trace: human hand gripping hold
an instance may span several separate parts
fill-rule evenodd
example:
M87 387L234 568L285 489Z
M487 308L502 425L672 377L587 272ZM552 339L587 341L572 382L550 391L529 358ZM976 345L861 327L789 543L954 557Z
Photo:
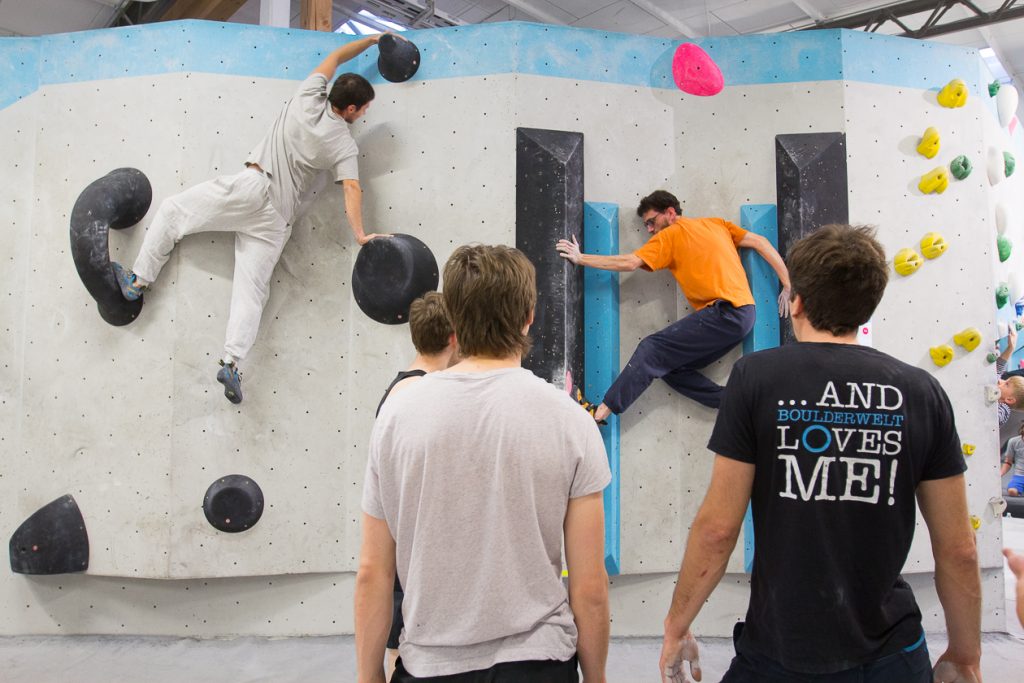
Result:
M563 239L559 240L556 244L556 249L561 257L567 260L575 265L579 265L582 257L579 244L574 234L571 241Z
M368 234L364 234L356 239L360 246L364 246L366 244L370 241L376 238L389 238L393 235L386 233L372 233Z
M702 680L702 675L699 658L699 645L689 628L681 638L674 636L666 630L659 665L661 673L661 679L663 683L687 683L691 680L686 674L684 662L689 663L689 670L693 680L698 682Z
M778 310L780 318L788 318L790 314L790 309L791 287L785 285L782 289L778 298Z

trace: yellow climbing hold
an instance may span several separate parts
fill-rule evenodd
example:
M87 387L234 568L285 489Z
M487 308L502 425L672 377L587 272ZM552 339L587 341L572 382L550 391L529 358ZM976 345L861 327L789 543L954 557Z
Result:
M953 79L938 93L937 100L940 105L950 108L963 107L967 100L968 91L966 83L960 79Z
M954 342L965 349L969 352L978 347L982 339L980 331L977 328L969 327L954 335Z
M970 521L972 528L976 531L980 529L981 523L981 519L976 515L970 515Z
M953 349L948 345L939 345L929 349L930 356L935 364L940 367L947 365L953 358Z
M922 263L925 263L921 259L921 254L910 249L900 249L893 259L893 266L900 275L910 275L920 268Z
M975 445L967 443L962 443L962 451L965 456L971 456L975 451Z
M904 248L899 251L894 258L894 267L897 273L903 276L908 276L914 273L923 263L921 257L917 252L910 248Z
M933 127L928 127L925 131L917 148L917 152L929 159L935 157L940 148L940 135L937 129Z
M936 258L944 253L948 246L941 234L934 232L929 232L923 236L920 242L920 246L923 254L926 258L931 259Z
M949 182L948 173L945 167L939 166L923 176L919 183L919 188L922 193L942 193L948 186Z

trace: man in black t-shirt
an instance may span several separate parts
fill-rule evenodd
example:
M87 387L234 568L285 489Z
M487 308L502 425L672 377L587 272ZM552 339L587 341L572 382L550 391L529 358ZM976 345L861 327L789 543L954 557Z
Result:
M736 656L721 683L801 680L878 683L931 683L933 676L917 603L900 573L909 552L915 526L915 496L930 533L937 591L945 612L949 646L936 665L935 681L980 681L980 580L974 536L969 522L963 473L966 469L949 399L930 374L856 342L857 327L874 313L889 277L885 253L870 229L827 225L791 247L787 261L792 283L791 317L797 343L747 356L735 363L709 444L716 455L709 491L692 525L666 626L661 663L663 681L686 682L683 661L689 661L691 674L700 669L690 624L724 573L750 502L756 539L747 621L735 629Z

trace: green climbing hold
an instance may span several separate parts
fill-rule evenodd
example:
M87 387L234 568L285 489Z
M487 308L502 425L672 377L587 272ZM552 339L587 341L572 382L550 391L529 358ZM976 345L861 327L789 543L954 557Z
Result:
M1005 164L1005 174L1006 178L1011 177L1015 169L1015 158L1013 154L1005 150L1003 153Z
M996 290L995 296L997 307L1000 309L1006 305L1009 299L1009 287L1007 283L1001 281Z
M1004 235L1000 234L997 238L997 246L1000 262L1004 262L1007 261L1011 254L1013 245L1011 240Z
M968 177L972 170L972 165L969 159L964 155L959 155L950 163L950 170L953 176L958 180L962 180Z
M995 97L1000 89L1001 85L998 80L988 83L988 90L991 97Z
M990 364L995 362L998 358L997 354L993 353L989 353L986 357L986 361Z

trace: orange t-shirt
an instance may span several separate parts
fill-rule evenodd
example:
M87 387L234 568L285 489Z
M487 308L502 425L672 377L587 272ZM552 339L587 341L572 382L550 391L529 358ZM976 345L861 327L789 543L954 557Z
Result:
M720 218L680 218L651 237L645 245L633 253L644 262L646 270L670 269L693 310L699 310L720 299L725 300L737 307L755 303L736 247L748 231Z

